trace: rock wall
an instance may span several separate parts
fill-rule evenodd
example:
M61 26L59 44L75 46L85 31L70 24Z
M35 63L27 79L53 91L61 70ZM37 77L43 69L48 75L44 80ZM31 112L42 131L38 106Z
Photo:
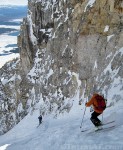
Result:
M25 108L24 110L24 103L21 99L20 93L21 93L20 85L22 81L22 77L21 67L18 59L16 59L14 60L9 62L4 65L0 70L0 106L0 134L4 134L5 133L18 123L23 118L24 118L26 114L27 116L27 112Z
M108 98L118 101L123 99L116 93L109 95L108 90L114 87L120 86L120 92L122 92L122 83L123 65L122 61L123 53L123 45L122 41L123 37L123 2L120 0L69 0L71 1L63 0L28 0L28 13L27 17L23 19L23 23L21 26L20 34L18 38L18 43L20 50L20 65L22 69L20 75L21 77L18 88L19 92L19 98L22 103L23 111L22 111L25 115L31 110L37 109L37 102L41 108L38 108L43 115L53 112L55 117L60 113L69 112L73 104L74 103L70 100L79 92L80 101L84 93L89 99L93 92L98 92L103 94ZM24 118L22 114L20 118Z
M53 73L48 81L48 86L50 83L57 87L62 88L63 96L68 97L73 96L76 92L77 86L78 86L72 74L73 73L79 74L79 78L81 81L86 80L96 82L94 78L100 75L111 60L113 56L122 46L122 26L123 20L122 5L122 1L108 0L99 0L91 1L87 0L79 1L74 0L70 1L61 0L47 1L33 1L29 1L29 12L27 17L29 28L27 32L31 31L29 38L34 48L32 48L34 53L33 59L38 49L41 56L41 64L44 65L48 60L53 62L48 66L44 68L45 72L42 77L46 81L45 77L48 73L49 68L52 69ZM28 59L27 53L27 49L23 50L23 44L20 44L21 51ZM68 84L63 84L66 78L70 79ZM30 66L34 66L34 61L30 62ZM23 33L19 37L24 38ZM21 56L22 62L24 62L24 58ZM113 54L107 58L108 54ZM31 68L26 69L27 72ZM27 31L21 30L25 33ZM43 52L45 48L45 53ZM50 90L53 89L49 87ZM91 84L90 87L91 90Z

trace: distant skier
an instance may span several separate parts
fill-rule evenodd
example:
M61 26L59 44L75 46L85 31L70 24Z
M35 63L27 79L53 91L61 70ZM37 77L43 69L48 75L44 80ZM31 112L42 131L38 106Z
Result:
M89 108L92 104L93 105L94 111L91 115L91 118L90 119L95 126L97 127L103 124L101 122L97 117L102 114L106 107L106 103L104 97L100 95L95 93L89 101L85 104L87 108L88 106Z
M42 122L42 115L41 115L38 117L39 121L39 126Z

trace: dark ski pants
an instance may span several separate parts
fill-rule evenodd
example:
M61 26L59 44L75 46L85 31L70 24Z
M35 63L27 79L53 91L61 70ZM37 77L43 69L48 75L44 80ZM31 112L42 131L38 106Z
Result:
M42 116L40 116L38 117L39 121L39 126L42 122Z
M42 119L39 119L39 124L43 123L42 122Z
M95 126L99 126L101 123L101 122L97 117L102 113L98 113L94 111L91 115L91 118L90 119Z

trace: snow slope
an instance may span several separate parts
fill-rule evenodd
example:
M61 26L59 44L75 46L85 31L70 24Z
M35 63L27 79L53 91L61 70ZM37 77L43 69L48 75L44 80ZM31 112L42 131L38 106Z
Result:
M39 110L39 104L35 107L35 111L31 112L16 126L10 131L4 135L0 137L0 150L59 150L93 150L111 150L109 149L116 150L123 150L123 145L122 141L123 137L122 131L123 133L123 118L122 120L123 112L123 103L119 102L113 106L106 109L103 115L104 121L115 120L116 127L108 131L93 132L88 131L83 133L82 133L80 128L82 116L84 111L84 103L82 107L82 105L78 105L79 98L78 97L78 93L74 99L73 97L73 105L72 109L69 114L64 114L60 115L57 119L52 119L52 115L43 118L43 122L37 129L38 121L38 117L39 113L38 108ZM89 119L90 115L90 111L87 107L83 125L82 129L83 128L91 128L92 130L90 131L92 131L94 126L92 125ZM101 120L102 116L100 116Z

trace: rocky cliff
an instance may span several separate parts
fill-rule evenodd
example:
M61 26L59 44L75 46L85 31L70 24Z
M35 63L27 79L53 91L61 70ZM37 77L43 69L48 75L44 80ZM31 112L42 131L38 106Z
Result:
M20 49L20 59L19 66L20 64L18 75L20 75L18 82L14 82L12 90L8 84L3 85L12 91L15 90L16 95L13 99L14 102L17 102L15 108L13 108L17 115L13 120L14 120L5 131L9 130L13 126L20 121L18 118L19 114L21 119L31 110L37 109L37 102L41 108L38 108L43 115L53 112L55 117L60 113L69 112L73 104L71 100L77 94L79 94L80 99L86 95L89 99L93 92L98 92L105 95L106 98L110 99L109 103L112 105L117 101L122 100L121 94L123 89L122 83L123 81L123 41L122 43L123 35L123 4L122 0L69 0L71 1L63 0L28 0L28 13L27 17L23 19L23 23L21 26L20 34L18 38L18 45ZM116 93L112 90L112 94L108 94L108 90L117 87L120 89ZM20 104L20 102L22 107L20 115L17 111ZM2 76L2 82L4 83L6 77ZM12 94L6 96L11 102L10 98ZM1 91L6 95L6 91L2 89ZM7 75L9 82L11 77ZM7 120L6 118L3 124L6 124ZM4 111L0 113L5 116ZM5 110L5 105L2 109ZM15 84L17 84L16 89L15 88ZM3 128L1 132L3 134ZM18 94L18 101L17 97Z

